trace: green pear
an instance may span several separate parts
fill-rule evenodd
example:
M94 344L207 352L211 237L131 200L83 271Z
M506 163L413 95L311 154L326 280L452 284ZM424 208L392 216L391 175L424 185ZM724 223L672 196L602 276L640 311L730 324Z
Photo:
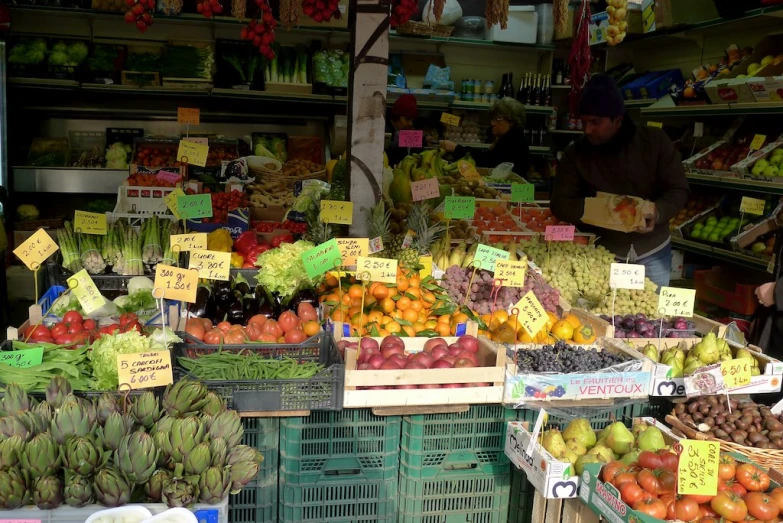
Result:
M726 354L727 353L721 353L719 359L722 362L727 361L731 361L729 360L733 359L730 353Z
M569 450L573 452L578 456L581 456L587 453L587 449L583 443L579 439L573 438L575 439L570 439L566 440L566 445Z
M686 360L686 364L683 370L683 374L686 376L689 376L702 367L704 365L700 361L696 360L689 363Z
M755 360L755 358L752 353L748 350L743 348L741 348L737 350L736 355L736 359L750 359Z
M718 349L721 354L731 354L731 350L729 345L724 339L721 339L717 340L716 345Z
M595 455L600 457L606 463L614 460L614 454L611 449L605 446L601 445L602 446L597 445L590 449L586 455Z
M570 422L562 434L562 436L565 440L576 439L581 442L584 447L588 449L595 445L596 441L596 436L587 419L583 418L576 418Z
M580 456L579 456L574 452L569 449L566 449L566 460L572 464L572 465L576 465L575 464Z
M682 363L675 361L671 364L671 371L670 378L679 378L683 377L683 368Z
M649 343L643 347L642 352L645 356L655 362L659 362L659 356L657 348L654 344Z
M714 333L708 333L700 342L695 345L691 352L695 356L706 365L708 365L718 362L720 354L717 345L717 339Z
M639 454L642 452L638 450L627 453L623 456L620 461L627 465L631 465L633 463L637 462Z
M616 422L609 426L610 431L606 441L607 445L612 451L614 453L623 455L631 451L634 443L634 437L630 430L621 422Z
M581 475L584 470L584 466L589 463L597 463L599 464L608 463L608 461L604 461L600 456L596 455L587 454L579 457L574 465L577 475Z
M665 447L666 443L660 430L656 427L650 426L643 432L639 436L637 440L637 447L642 451L652 451L654 452Z
M566 455L567 447L559 430L555 429L552 429L545 432L542 439L542 446L554 457L559 460L565 459Z
M639 439L638 438L648 427L649 426L643 423L638 423L632 427L631 431L635 439Z

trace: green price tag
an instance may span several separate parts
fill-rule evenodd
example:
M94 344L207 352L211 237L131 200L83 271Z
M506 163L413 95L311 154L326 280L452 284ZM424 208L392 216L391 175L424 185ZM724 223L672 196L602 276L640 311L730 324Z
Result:
M532 184L526 184L512 183L511 188L511 199L512 203L534 202L535 186Z
M210 194L200 194L196 195L177 196L177 207L181 218L184 219L208 218L213 216L212 200Z
M341 253L337 239L332 239L305 252L301 255L308 277L315 278L331 270L338 269L342 264L342 258Z
M44 347L37 347L31 349L14 351L0 352L0 363L19 368L26 368L41 364L42 362Z
M445 206L444 215L446 219L473 219L475 214L475 197L469 197L447 196L445 199Z
M474 256L473 266L479 269L494 272L495 270L495 262L498 260L508 260L510 255L507 251L482 244L479 244Z

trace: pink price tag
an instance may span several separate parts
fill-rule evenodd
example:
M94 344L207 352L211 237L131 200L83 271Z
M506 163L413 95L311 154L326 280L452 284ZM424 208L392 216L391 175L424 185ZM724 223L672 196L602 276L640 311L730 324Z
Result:
M37 519L0 519L0 523L41 523L41 520Z
M430 178L432 179L427 179L410 183L412 196L412 201L419 201L440 197L440 187L437 178Z
M163 182L175 184L181 180L181 176L179 173L175 173L163 170L157 173L156 178Z
M423 140L423 131L419 130L403 130L398 132L398 145L402 147L421 148Z
M557 226L547 226L545 232L545 241L574 241L575 226L571 225L559 225Z

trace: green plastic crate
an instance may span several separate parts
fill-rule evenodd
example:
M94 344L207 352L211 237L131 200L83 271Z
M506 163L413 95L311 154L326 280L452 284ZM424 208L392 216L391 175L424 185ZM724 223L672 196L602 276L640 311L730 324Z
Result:
M276 523L278 507L279 419L275 418L243 418L244 434L242 443L255 448L263 455L264 459L260 466L259 473L255 480L244 487L238 494L229 496L229 523Z
M422 479L410 478L400 473L399 508L398 523L503 523L507 521L509 508L511 474L509 465L505 474L481 476L460 476L454 475L440 479Z
M529 481L524 473L512 467L511 480L510 504L507 523L531 523L533 504L535 493L535 489Z
M400 446L400 471L410 478L435 478L450 474L493 475L507 473L510 461L504 452L507 422L517 419L517 411L494 405L473 406L465 413L416 415L404 417L402 425L402 438Z

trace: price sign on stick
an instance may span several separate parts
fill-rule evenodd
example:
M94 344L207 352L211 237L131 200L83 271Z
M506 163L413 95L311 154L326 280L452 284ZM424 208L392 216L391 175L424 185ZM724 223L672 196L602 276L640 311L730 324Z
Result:
M40 266L48 257L60 249L44 229L39 229L12 252L31 270L37 270Z
M178 246L180 252L188 251L196 249L207 250L207 233L191 233L189 234L182 234L170 235L170 243L172 247Z
M92 279L84 268L72 276L68 278L67 282L69 287L78 300L83 309L85 314L89 314L105 305L106 301L95 285Z
M743 196L741 200L740 211L744 213L756 215L763 215L765 207L765 201L760 199L750 198L752 197Z
M695 295L696 291L692 289L685 289L669 287L661 287L659 296L658 307L659 314L667 316L673 316L692 317L695 303Z
M164 201L169 209L177 220L182 219L179 213L178 204L178 198L185 195L184 191L181 188L177 188L170 192L164 197Z
M162 170L156 174L156 179L164 183L172 184L176 184L180 182L182 178L180 174L168 171Z
M525 278L527 267L527 261L517 261L501 260L499 259L495 261L495 273L494 275L496 280L501 280L504 287L524 287Z
M182 219L192 219L213 217L213 212L212 203L210 194L199 194L195 195L177 196L177 205L179 213Z
M208 146L184 140L180 140L177 155L177 159L182 162L201 167L205 167L209 150Z
M719 442L682 439L679 443L683 449L679 457L677 491L678 495L717 495L719 481L718 474L720 447Z
M460 117L453 115L449 113L442 113L440 121L446 125L455 126L459 126L460 121Z
M575 226L571 225L558 225L556 226L546 226L545 233L545 241L574 241Z
M18 368L26 368L41 364L42 362L44 349L42 346L31 349L0 352L0 363Z
M118 382L121 388L126 385L133 389L142 389L168 385L173 383L173 377L170 352L166 351L117 355Z
M645 272L645 265L632 264L612 263L610 270L610 288L619 289L644 290Z
M523 327L532 339L545 326L549 318L546 311L536 297L532 290L522 297L522 299L513 307L519 310L518 318Z
M528 183L523 184L519 183L512 183L511 188L511 199L512 203L518 203L533 202L535 193L535 185Z
M200 278L213 280L228 281L229 279L231 253L205 250L191 250L189 260L189 268L198 270Z
M440 197L440 187L437 178L432 178L424 180L411 182L410 187L411 185L412 201L420 201Z
M751 381L751 367L753 359L735 359L721 362L721 371L726 389L730 390L750 385Z
M760 150L763 146L766 139L766 135L757 134L754 137L750 145L750 150L753 151Z
M398 264L397 260L378 258L367 258L361 256L357 258L357 268L356 273L358 278L364 273L369 273L370 281L385 283L396 283L397 279L397 272Z
M475 212L475 197L446 196L445 201L444 215L446 219L473 219Z
M349 266L356 265L357 257L369 255L369 238L338 238L337 241L341 254L343 266Z
M337 239L332 239L311 249L302 253L301 257L308 277L315 278L342 265L343 265L340 251Z
M190 108L178 107L178 123L184 124L195 125L200 125L200 110L197 108Z
M74 230L79 231L84 234L105 235L107 234L107 222L105 213L94 213L76 210L74 217Z
M347 225L351 225L353 217L353 203L349 202L325 200L321 200L320 205L321 215L321 219L327 223Z
M197 270L186 269L165 265L158 263L156 267L154 283L154 289L163 289L165 299L195 303L198 283L199 274Z
M473 265L477 268L494 272L497 260L508 260L509 256L509 252L504 250L481 244L479 244L475 253Z
M419 130L402 130L398 132L398 143L399 147L416 148L421 148L423 140L423 131Z

